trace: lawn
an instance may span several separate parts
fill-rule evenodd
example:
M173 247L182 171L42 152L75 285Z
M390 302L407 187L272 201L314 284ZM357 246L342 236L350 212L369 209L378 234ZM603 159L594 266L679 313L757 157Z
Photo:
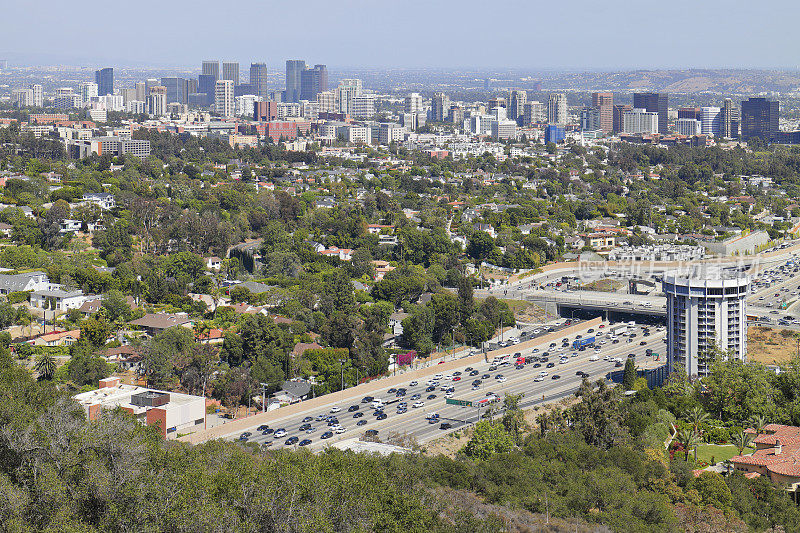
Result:
M702 444L698 446L697 453L697 460L702 461L711 465L711 457L714 456L714 461L719 462L727 460L736 455L738 455L738 451L736 447L732 445ZM744 450L743 454L752 453L755 448L749 447ZM690 456L692 456L694 452L690 452Z

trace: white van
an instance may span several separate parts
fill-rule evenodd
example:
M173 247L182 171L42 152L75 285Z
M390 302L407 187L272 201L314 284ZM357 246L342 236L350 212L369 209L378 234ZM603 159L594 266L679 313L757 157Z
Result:
M376 410L381 409L384 407L384 402L380 399L375 399L371 404L371 408Z

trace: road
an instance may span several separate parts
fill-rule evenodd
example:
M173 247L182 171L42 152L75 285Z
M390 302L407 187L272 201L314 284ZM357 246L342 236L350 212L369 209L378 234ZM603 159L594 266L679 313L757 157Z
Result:
M451 422L453 431L477 420L480 414L478 409L445 404L443 387L452 386L455 390L453 398L474 401L485 398L490 391L502 398L505 393L525 393L522 405L527 408L542 402L556 400L573 394L582 380L575 372L579 370L589 373L591 379L604 378L609 371L617 370L614 363L602 360L605 355L624 358L630 353L635 353L637 362L644 362L647 347L660 354L663 362L665 356L664 332L652 327L650 336L642 337L643 326L636 326L637 337L631 340L620 338L617 345L608 340L609 327L599 328L598 343L605 339L606 343L599 346L599 361L588 361L595 352L591 349L581 352L570 349L562 350L561 344L551 349L547 343L521 351L522 355L538 355L550 349L549 363L554 363L553 368L545 368L546 364L531 363L518 370L511 364L489 371L490 363L473 364L478 376L469 376L465 368L460 369L461 379L457 381L443 379L435 391L426 391L426 382L406 386L406 394L402 399L384 389L373 397L395 402L383 408L387 418L381 421L376 420L369 403L360 403L358 398L349 403L335 405L341 410L335 414L346 431L324 440L320 436L329 429L326 423L315 419L330 414L333 404L286 418L271 424L272 429L286 429L287 435L280 438L262 434L254 427L246 429L254 435L248 441L260 444L268 443L273 450L285 447L296 448L297 444L285 446L287 437L296 436L301 441L306 438L311 440L310 449L318 449L334 442L360 436L367 429L379 430L379 437L385 437L394 432L412 434L420 444L445 434L447 430L440 430L439 423L429 424L424 416L434 411L440 414L440 422ZM541 370L546 370L551 374L539 383L533 380ZM576 354L564 364L558 364L561 353ZM419 394L425 406L413 408L415 394ZM406 413L398 413L397 406L401 401L408 402ZM301 432L299 427L308 422L314 430ZM472 381L481 378L482 384L473 390ZM228 440L236 440L240 434L227 436ZM348 412L350 406L357 406L358 411ZM356 422L364 420L366 424L357 427ZM551 379L556 373L561 379ZM499 374L505 376L505 380L498 379ZM314 421L303 422L310 416ZM574 336L568 338L571 344L574 340ZM644 338L646 345L639 345Z

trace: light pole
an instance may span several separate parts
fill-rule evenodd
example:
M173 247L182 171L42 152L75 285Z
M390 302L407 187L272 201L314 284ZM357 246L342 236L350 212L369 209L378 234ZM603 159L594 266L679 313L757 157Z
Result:
M343 373L344 369L344 366L343 366L346 361L345 359L339 359L341 371L341 390L344 390L344 377Z

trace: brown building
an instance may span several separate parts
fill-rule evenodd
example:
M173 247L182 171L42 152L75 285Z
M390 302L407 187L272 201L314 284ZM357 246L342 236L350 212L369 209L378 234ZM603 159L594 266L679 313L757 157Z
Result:
M266 101L262 102L254 102L254 113L253 120L265 122L275 120L277 119L277 102L271 101Z
M626 111L630 111L632 108L632 106L627 104L622 104L620 105L614 105L612 113L612 127L614 132L619 132L623 131L623 126L624 122L623 118Z
M599 124L602 131L607 134L614 131L613 122L613 93L607 92L596 92L592 94L592 106L599 110Z
M688 107L678 108L678 114L677 118L680 119L684 118L702 121L702 109L700 108Z

